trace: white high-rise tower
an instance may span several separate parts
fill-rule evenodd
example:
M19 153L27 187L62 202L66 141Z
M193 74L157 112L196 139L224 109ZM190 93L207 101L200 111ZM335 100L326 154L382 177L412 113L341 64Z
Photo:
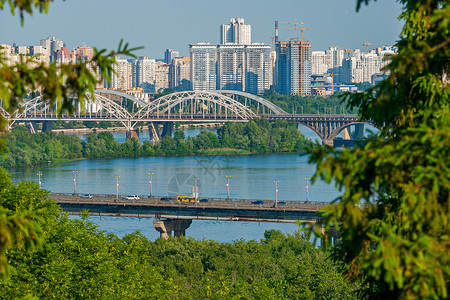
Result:
M246 25L243 18L238 17L230 19L230 24L221 24L221 37L220 42L221 44L232 43L238 44L245 45L251 44L251 25Z

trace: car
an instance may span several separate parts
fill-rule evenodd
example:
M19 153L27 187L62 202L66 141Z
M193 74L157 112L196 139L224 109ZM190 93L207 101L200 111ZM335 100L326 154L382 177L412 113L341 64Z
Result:
M160 200L163 201L171 201L174 200L170 197L161 197Z
M129 195L125 197L127 198L125 199L130 200L138 200L141 198L137 195Z
M277 206L275 205L279 206L283 206L287 204L285 201L280 201L278 202L272 206L275 207Z
M251 202L251 204L259 205L264 204L264 201L260 200L255 201Z
M86 198L91 199L92 197L92 195L90 194L84 194L80 195L80 198Z
M209 199L205 198L206 199L200 199L199 202L204 202L202 203L209 202Z

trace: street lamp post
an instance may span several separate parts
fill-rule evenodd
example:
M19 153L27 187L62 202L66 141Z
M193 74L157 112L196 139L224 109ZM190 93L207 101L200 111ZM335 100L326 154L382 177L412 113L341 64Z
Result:
M116 178L116 200L118 200L119 188L119 180L120 176L119 175L115 175L114 178Z
M227 180L226 188L227 190L227 197L228 201L230 199L229 188L229 181L231 177L231 176L227 174L226 176Z
M197 183L199 179L200 178L193 178L194 182L193 192L193 196L195 199L196 201L198 197L198 187Z
M78 194L77 193L76 188L76 175L78 171L79 170L75 170L71 172L75 173L74 174L74 182L73 180L74 186L74 195Z
M278 190L277 185L279 182L278 180L274 180L275 186L275 206L277 209L277 202L278 194Z
M153 172L149 172L148 175L150 175L150 180L149 184L150 188L150 198L152 198L152 177L154 173Z
M38 175L38 178L39 188L41 188L41 176L42 174L40 170L37 175Z
M311 179L309 178L305 178L306 182L306 203L309 203L309 194L308 185L308 181Z

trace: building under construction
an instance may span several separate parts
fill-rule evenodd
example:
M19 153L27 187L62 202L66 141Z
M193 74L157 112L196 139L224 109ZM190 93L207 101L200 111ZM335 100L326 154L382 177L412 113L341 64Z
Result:
M302 36L300 41L297 40L297 24L303 24L301 23L287 23L295 25L295 39L288 41L278 41L278 22L275 22L275 40L276 54L275 83L277 92L283 94L297 95L306 96L311 94L311 43L303 39L303 27L302 30Z

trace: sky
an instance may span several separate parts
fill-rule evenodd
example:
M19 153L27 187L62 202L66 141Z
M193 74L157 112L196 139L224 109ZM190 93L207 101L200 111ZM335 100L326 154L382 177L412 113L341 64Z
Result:
M121 38L132 47L142 46L145 48L134 53L138 55L144 55L150 58L163 58L165 49L172 48L185 56L189 55L189 44L204 42L218 44L220 40L220 25L229 23L230 19L237 16L245 19L245 23L252 25L252 42L271 44L270 36L274 34L274 21L291 22L295 19L311 29L304 31L304 38L310 41L312 50L325 50L334 45L350 49L364 49L363 43L367 41L373 44L368 48L386 45L393 45L398 39L403 23L397 19L402 10L401 5L392 0L371 1L369 6L364 6L356 13L356 0L195 0L70 0L64 1L56 0L50 6L49 14L36 13L32 16L27 16L23 28L19 17L10 15L9 8L0 12L0 43L23 45L39 45L40 40L52 36L65 42L70 50L82 45L116 50ZM294 29L279 29L280 40L288 40L294 37ZM293 25L280 24L280 27L288 27Z

